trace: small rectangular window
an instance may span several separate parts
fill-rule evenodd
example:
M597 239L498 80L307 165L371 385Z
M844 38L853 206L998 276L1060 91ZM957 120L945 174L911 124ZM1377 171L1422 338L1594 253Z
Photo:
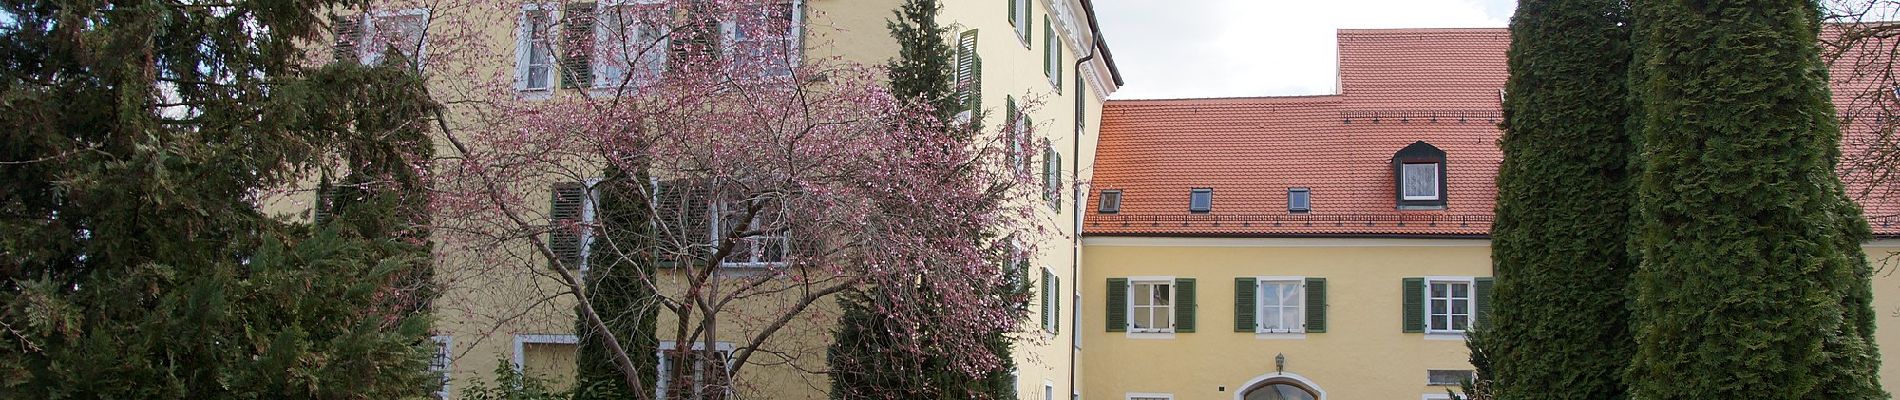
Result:
M1099 213L1110 214L1118 213L1121 205L1122 194L1122 190L1106 190L1101 193L1099 208Z
M1130 280L1129 285L1130 329L1130 333L1155 332L1173 332L1174 326L1173 315L1173 280L1137 281Z
M1211 206L1212 188L1198 188L1191 191L1190 208L1189 212L1196 213L1207 213L1211 211Z
M522 22L517 39L518 90L546 90L552 87L554 72L553 51L549 37L554 21L552 10L540 8L537 4L524 5L522 13Z
M1428 319L1427 328L1428 332L1462 333L1466 331L1470 325L1473 308L1471 280L1439 280L1428 282Z
M1439 200L1439 178L1438 173L1440 169L1438 163L1404 163L1402 169L1403 176L1402 178L1403 200Z
M1305 328L1304 303L1305 292L1300 280L1292 280L1276 281L1264 280L1258 282L1257 305L1259 309L1257 316L1257 333L1303 333Z
M1427 384L1431 386L1459 386L1464 382L1473 379L1475 375L1473 370L1427 370Z
M1288 190L1288 212L1301 213L1310 211L1310 193L1308 188L1292 188Z

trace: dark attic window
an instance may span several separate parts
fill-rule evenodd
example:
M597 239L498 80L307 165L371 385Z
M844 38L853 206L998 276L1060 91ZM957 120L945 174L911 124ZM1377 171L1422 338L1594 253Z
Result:
M1446 208L1446 157L1443 151L1423 141L1418 141L1398 151L1391 160L1393 171L1396 207L1402 210L1437 210Z
M1189 211L1192 213L1207 213L1211 211L1212 188L1196 188L1191 190L1190 204Z
M1287 196L1287 208L1289 213L1306 213L1311 210L1310 197L1310 192L1308 188L1289 188Z
M1122 190L1104 190L1101 194L1098 212L1105 214L1111 214L1118 213L1121 205L1122 194Z

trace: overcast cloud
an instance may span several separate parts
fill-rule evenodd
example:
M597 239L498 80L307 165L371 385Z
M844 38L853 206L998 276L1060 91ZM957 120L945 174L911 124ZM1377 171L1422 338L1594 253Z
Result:
M1344 0L1322 1L1278 0L1097 0L1094 4L1106 38L1127 84L1112 97L1120 99L1155 98L1270 96L1329 94L1334 90L1336 64L1335 29L1350 28L1504 27L1515 8L1515 0Z

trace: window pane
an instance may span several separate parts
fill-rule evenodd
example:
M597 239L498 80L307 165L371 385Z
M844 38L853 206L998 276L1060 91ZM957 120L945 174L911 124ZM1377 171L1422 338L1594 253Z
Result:
M1300 297L1300 292L1297 287L1297 284L1291 283L1284 283L1282 290L1282 297L1281 304L1288 306L1298 306L1302 304Z
M1452 313L1461 314L1466 314L1469 306L1469 300L1463 299L1454 299L1452 302Z
M1172 318L1172 307L1159 307L1155 309L1154 314L1155 328L1166 329L1172 328L1173 319Z
M1147 306L1153 304L1152 289L1152 285L1148 284L1137 283L1132 285L1133 291L1131 298L1135 306Z
M1435 315L1440 315L1448 313L1446 300L1431 300L1431 313Z
M1465 330L1468 325L1469 317L1462 315L1452 316L1452 329L1457 330Z
M1132 321L1135 329L1146 329L1152 327L1151 321L1152 309L1148 307L1141 307L1139 306L1134 308L1134 315Z
M1469 298L1468 292L1469 286L1465 284L1451 284L1452 294L1453 297L1465 298Z
M1436 315L1431 318L1431 330L1446 330L1447 328L1448 317L1443 315Z
M1267 329L1284 329L1281 324L1281 310L1277 307L1271 307L1262 310L1261 321L1262 328Z
M1172 292L1169 284L1156 284L1154 287L1154 305L1164 306L1171 305L1171 297Z
M1446 297L1448 288L1446 284L1440 284L1436 283L1431 285L1431 292L1430 296L1434 298L1442 298Z
M1409 164L1403 164L1402 170L1403 176L1402 186L1404 190L1403 194L1407 199L1437 198L1438 180L1437 176L1438 164L1432 163Z
M1279 285L1275 284L1262 284L1261 287L1262 293L1259 295L1263 305L1270 306L1278 306L1280 297L1279 294Z

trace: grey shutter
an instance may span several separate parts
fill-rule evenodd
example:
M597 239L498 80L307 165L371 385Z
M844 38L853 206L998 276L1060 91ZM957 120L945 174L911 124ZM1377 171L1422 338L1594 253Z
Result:
M1244 277L1235 279L1235 307L1234 328L1235 332L1257 332L1258 322L1256 315L1257 301L1257 283L1256 278Z
M1424 308L1425 284L1423 278L1403 278L1402 301L1403 310L1402 315L1402 322L1403 332L1410 333L1419 333L1424 331Z
M1006 111L1004 123L1004 134L1007 142L1004 146L1007 164L1012 168L1016 167L1019 158L1024 156L1019 154L1018 147L1021 139L1015 129L1015 125L1016 121L1019 117L1015 102L1012 95L1006 95ZM1017 170L1011 170L1012 174Z
M1107 282L1106 295L1107 310L1105 320L1107 332L1125 332L1127 328L1128 282L1126 278L1108 278Z
M337 37L333 52L334 60L339 61L358 62L357 49L362 40L363 32L363 16L359 14L339 17L333 20L335 33Z
M1325 278L1305 278L1305 331L1311 333L1326 333L1327 287Z
M582 88L591 87L593 82L591 63L593 57L596 17L595 12L596 4L592 2L577 2L568 4L562 16L563 33L561 39L560 56L559 60L562 88Z
M1174 283L1175 287L1174 311L1175 317L1175 332L1191 333L1195 331L1196 325L1195 315L1196 301L1196 282L1194 278L1177 278Z
M583 217L583 206L586 190L583 184L576 182L563 182L554 184L551 191L551 201L549 214L550 232L547 245L555 256L558 266L573 269L580 267L581 243L580 225Z
M1488 277L1475 278L1472 288L1473 302L1474 310L1473 325L1480 323L1488 318L1491 311L1491 303L1490 298L1493 292L1494 286L1494 278Z

